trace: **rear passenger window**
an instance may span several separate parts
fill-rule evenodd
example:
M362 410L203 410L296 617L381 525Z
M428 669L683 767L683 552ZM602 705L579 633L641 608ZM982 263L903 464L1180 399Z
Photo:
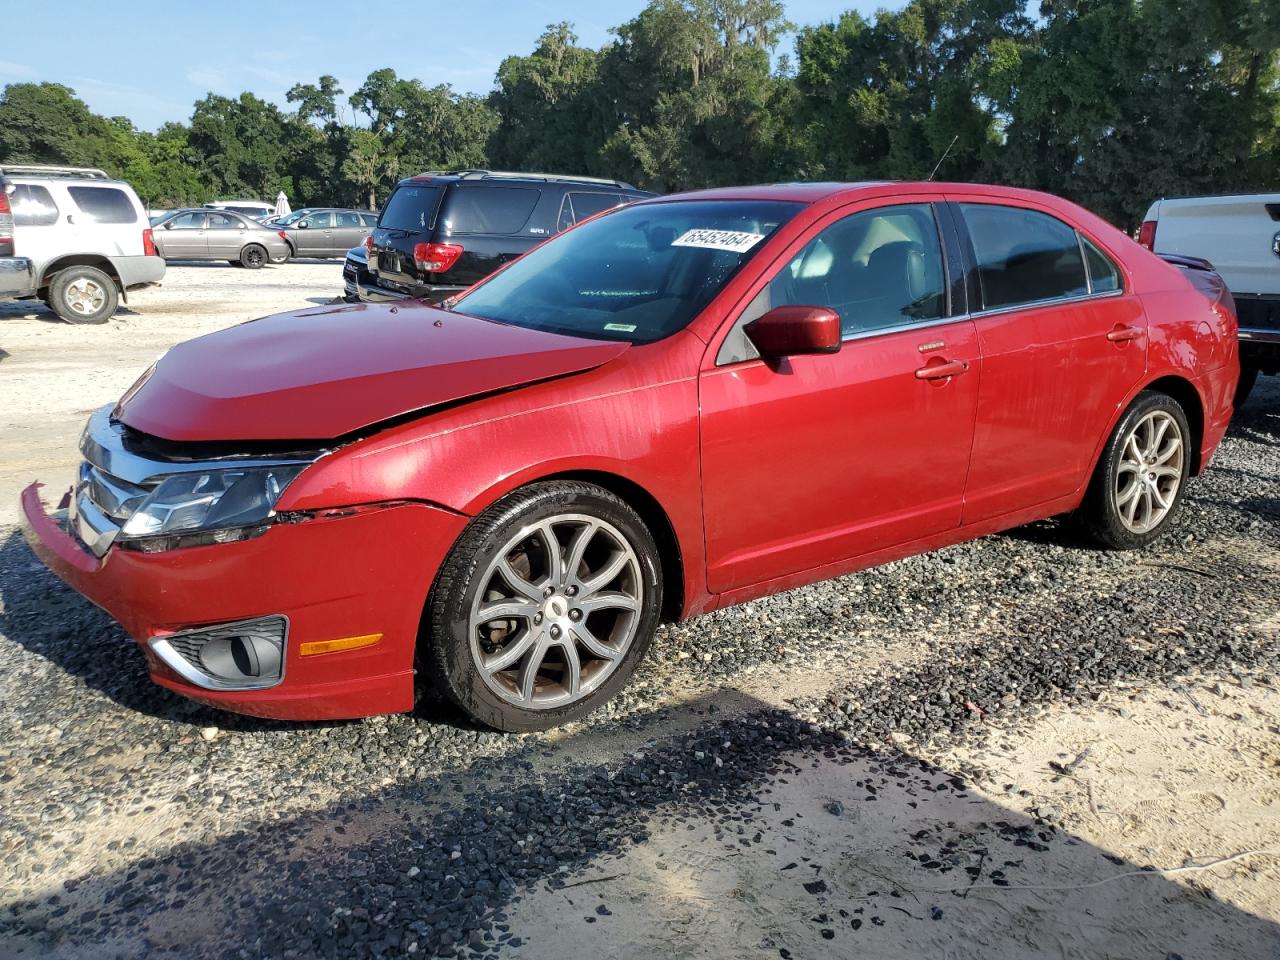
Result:
M17 184L10 198L12 212L16 226L46 226L57 223L59 212L48 190L42 186L30 184Z
M81 212L97 223L104 224L128 224L137 222L137 213L129 197L119 189L104 187L69 186L67 191Z
M343 228L357 228L361 226L361 220L357 213L346 211L340 211L335 214L336 220L336 227Z
M1084 249L1089 278L1090 291L1095 294L1121 290L1119 271L1113 261L1090 241L1082 235L1081 240Z
M210 229L234 229L244 227L244 222L235 217L224 213L209 213L207 216L207 224Z
M970 234L976 256L983 308L992 309L1088 294L1088 281L1076 231L1052 216L1026 209L986 204L962 204L960 208Z
M575 222L583 220L621 204L621 197L616 194L584 193L573 192L569 194L573 207Z
M510 234L520 232L529 218L540 197L540 190L531 188L503 187L470 188L459 187L449 193L448 210L444 225L451 233L498 234Z

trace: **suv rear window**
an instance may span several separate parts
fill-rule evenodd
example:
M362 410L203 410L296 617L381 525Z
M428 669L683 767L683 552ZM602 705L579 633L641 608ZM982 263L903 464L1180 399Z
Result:
M445 222L449 232L457 234L511 234L520 232L528 220L540 197L541 191L535 188L486 186L482 187L456 187L449 195Z
M137 222L137 213L129 197L120 189L102 187L69 186L68 193L82 212L96 222L104 224L128 224Z
M390 229L412 231L426 231L433 228L440 194L439 187L422 185L410 185L397 188L389 199L379 221L379 227Z

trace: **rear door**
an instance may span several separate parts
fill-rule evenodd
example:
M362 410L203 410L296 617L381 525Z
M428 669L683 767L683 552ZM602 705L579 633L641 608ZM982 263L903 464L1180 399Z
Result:
M232 260L239 258L241 250L247 238L248 230L246 221L231 213L219 211L210 211L206 216L206 240L208 253L211 258Z
M972 466L965 496L964 520L968 524L1074 494L1088 479L1095 449L1127 395L1139 384L1146 367L1146 318L1140 302L1126 290L1122 271L1100 245L1048 211L1005 200L958 198L954 208L969 259L970 293L983 362Z
M345 252L353 247L361 245L370 231L364 224L358 212L353 210L336 210L334 214L334 222L331 247L327 250L329 256L344 256Z
M544 229L538 234L527 233L526 228L542 194L540 187L524 185L508 185L482 181L461 181L450 190L441 208L436 238L440 242L458 244L464 251L448 272L426 275L426 283L454 286L467 286L487 276L501 266L546 239L551 231Z
M949 280L933 197L831 215L791 253L736 320L700 383L702 462L709 589L722 592L871 553L958 527L979 391L980 361L973 324L964 313L963 286L955 291ZM742 325L771 308L787 304L829 307L840 313L844 340L839 353L763 362L741 333Z
M142 230L150 225L139 205L123 187L108 185L84 185L68 184L66 190L76 209L69 214L75 238L75 244L79 251L98 253L108 256L142 256Z

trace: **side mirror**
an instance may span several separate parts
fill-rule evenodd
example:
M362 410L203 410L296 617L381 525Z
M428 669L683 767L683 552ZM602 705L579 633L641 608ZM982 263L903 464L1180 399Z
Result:
M842 341L840 317L830 308L796 305L786 305L773 308L744 327L743 331L765 359L798 355L835 353L840 350Z
M171 221L166 221L163 225L164 230L169 230L173 229L174 225L174 221L170 220Z
M309 223L305 220L301 220L295 225L300 229L305 229L309 228Z

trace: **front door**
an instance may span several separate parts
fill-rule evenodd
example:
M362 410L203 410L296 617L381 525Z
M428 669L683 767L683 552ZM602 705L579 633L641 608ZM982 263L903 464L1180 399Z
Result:
M894 546L959 526L977 402L980 361L974 325L949 303L947 275L933 203L926 202L868 208L824 220L759 292L738 319L700 385L702 460L709 590L721 593ZM845 340L838 354L789 358L772 364L749 356L754 348L737 336L743 322L785 303L829 307L840 313Z
M160 229L154 230L153 234L161 255L166 259L203 259L207 257L208 250L205 227L206 215L204 211L191 211L180 214L165 222Z
M958 205L959 219L968 234L978 303L974 315L983 361L982 382L964 519L967 524L1071 495L1087 482L1097 445L1144 374L1146 363L1146 319L1140 302L1125 292L1120 268L1091 240L1048 212L1002 204L967 202Z

